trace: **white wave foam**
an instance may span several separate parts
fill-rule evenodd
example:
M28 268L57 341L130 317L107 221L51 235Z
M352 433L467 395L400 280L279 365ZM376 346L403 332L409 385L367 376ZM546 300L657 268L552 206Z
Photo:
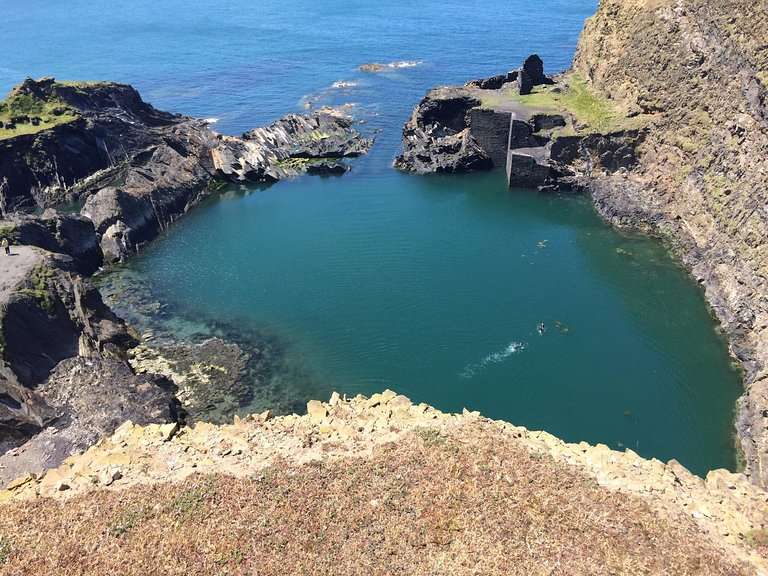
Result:
M340 80L333 83L331 87L334 89L345 89L357 87L359 83L352 81L348 81Z
M461 371L461 378L470 379L478 373L490 365L499 363L516 353L525 350L526 346L525 343L513 341L507 347L502 350L491 353L477 363L469 364Z
M412 68L423 64L423 60L404 60L402 61L397 61L386 63L372 63L361 65L358 69L364 72L370 72L375 73L407 68Z
M410 68L418 66L424 63L420 60L413 60L411 61L398 61L387 64L387 67L396 68Z
M209 124L214 124L218 122L219 122L220 119L215 117L211 117L209 118L205 118L204 121Z

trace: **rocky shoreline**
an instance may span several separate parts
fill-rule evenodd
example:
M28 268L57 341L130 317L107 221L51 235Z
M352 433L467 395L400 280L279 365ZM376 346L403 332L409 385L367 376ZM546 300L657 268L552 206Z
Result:
M128 258L196 204L228 184L269 183L301 174L336 175L350 169L344 159L365 154L373 143L354 129L355 120L336 110L323 109L308 115L290 114L268 126L251 130L239 137L216 134L205 121L155 110L130 86L112 83L68 83L47 79L27 80L15 88L1 105L4 114L19 108L29 113L9 116L0 145L0 236L11 239L13 255L0 262L0 485L25 472L40 472L85 449L128 419L143 423L179 423L204 417L217 421L231 418L243 405L254 401L253 392L271 366L268 341L243 345L214 336L191 342L167 340L161 345L145 341L105 304L90 277L103 266ZM14 136L17 125L25 128Z
M505 165L510 186L535 187L542 192L587 191L600 213L614 225L637 228L663 238L704 288L708 301L730 340L732 354L744 367L746 391L739 404L737 428L749 478L758 484L768 484L768 260L763 246L768 228L764 184L764 153L768 148L767 94L759 41L768 25L751 37L732 34L738 24L766 18L764 14L686 0L677 11L665 6L636 6L623 0L603 0L597 14L586 25L572 70L553 78L546 76L540 58L531 56L519 69L457 87L441 87L428 93L404 128L403 154L394 161L397 168L420 173L486 170ZM103 303L87 278L103 265L125 259L204 198L228 184L274 181L301 173L338 174L349 168L341 159L366 153L372 142L355 131L353 120L334 110L322 110L309 115L291 115L238 137L218 135L204 121L155 110L129 86L110 83L65 83L44 79L26 81L9 94L3 113L20 101L32 112L10 116L2 127L6 133L22 123L29 129L0 141L0 234L34 249L24 255L24 274L0 286L2 312L0 318L0 427L14 447L53 428L52 422L78 422L90 390L65 399L62 384L70 374L98 365L118 388L152 396L137 403L136 422L183 420L173 379L180 367L192 368L189 348L173 350L174 365L154 351L139 350L130 365L129 352L139 340ZM77 450L114 426L90 421L57 454ZM239 373L244 359L228 343L212 340L191 345L220 349ZM0 457L0 471L20 469L17 464L40 458L21 449ZM41 336L30 347L12 326L37 326L40 334L56 334L55 342Z
M520 69L457 87L436 87L419 103L403 131L403 154L394 161L397 168L418 173L486 170L505 165L510 186L536 188L541 192L582 191L590 195L598 212L614 226L636 229L661 238L703 288L709 305L729 340L731 354L743 368L745 393L738 402L735 428L749 478L762 486L768 484L768 260L764 242L768 234L765 183L768 122L765 60L758 48L768 28L754 28L751 18L765 23L765 14L732 1L717 6L694 0L681 2L677 10L663 4L639 6L622 0L603 0L596 15L589 19L580 40L573 68L549 81L542 75L534 87L518 81L532 64L538 69L539 58L531 57ZM754 31L751 35L735 35L738 29Z

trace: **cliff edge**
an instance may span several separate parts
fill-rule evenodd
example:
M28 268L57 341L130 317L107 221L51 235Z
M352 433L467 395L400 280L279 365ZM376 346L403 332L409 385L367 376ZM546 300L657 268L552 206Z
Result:
M370 398L333 395L329 402L309 401L306 414L272 418L269 411L221 426L199 423L190 428L173 424L141 426L128 423L84 453L43 474L21 477L0 494L0 573L119 574L299 574L438 574L766 574L768 495L741 475L718 469L701 480L674 461L644 460L632 451L617 452L600 445L567 444L550 435L483 418L479 413L447 414L387 390Z

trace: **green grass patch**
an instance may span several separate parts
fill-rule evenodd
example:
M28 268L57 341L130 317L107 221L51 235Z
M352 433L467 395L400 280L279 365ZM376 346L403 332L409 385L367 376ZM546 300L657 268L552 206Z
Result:
M746 542L751 546L755 548L763 548L768 547L768 530L764 529L756 529L748 532L745 535Z
M0 225L0 241L4 238L8 239L12 242L18 242L18 230L16 226L11 224L12 225Z
M171 509L178 515L186 515L198 509L215 494L214 477L206 477L196 486L180 493L174 500L171 505Z
M28 280L27 287L20 289L18 293L35 299L43 310L49 313L54 311L55 304L50 283L50 281L54 274L53 270L45 266L37 266L31 273Z
M630 119L620 112L612 102L595 93L583 79L575 74L571 74L554 86L537 86L531 94L523 96L510 91L509 96L514 100L531 108L545 112L568 112L575 118L577 123L576 132L583 133L595 132L604 133L641 126L645 121L641 118Z
M0 566L6 563L10 555L12 550L10 542L6 537L0 536Z
M129 508L123 511L113 524L109 525L109 532L112 536L119 537L129 532L151 516L151 512L147 507Z
M43 99L30 94L12 92L6 99L0 102L0 122L4 123L0 131L0 140L27 134L34 134L74 120L78 117L78 112L57 98ZM22 121L13 122L13 119L28 118ZM13 123L14 128L7 128L8 123ZM33 118L37 119L37 126L33 122Z
M444 445L446 442L446 438L437 430L433 428L420 428L416 430L416 434L420 437L425 444L429 446L435 446Z

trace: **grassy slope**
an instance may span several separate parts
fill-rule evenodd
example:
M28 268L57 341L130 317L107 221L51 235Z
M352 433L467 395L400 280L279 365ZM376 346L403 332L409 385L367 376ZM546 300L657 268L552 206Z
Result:
M302 465L276 465L247 480L220 476L194 476L181 483L138 487L123 491L95 491L67 500L40 499L4 505L0 516L0 574L122 574L234 575L239 574L540 574L749 574L746 568L731 563L709 545L688 516L660 517L638 498L605 491L570 468L489 433L466 435L424 429L377 450L372 457Z
M7 123L12 117L22 115L39 117L41 121L39 125L35 126L31 123L17 123L14 129L0 128L0 140L26 134L34 134L77 119L76 112L58 99L43 100L28 94L12 94L0 103L0 122Z
M571 73L563 78L557 86L539 86L535 88L532 94L523 96L512 94L515 100L530 107L552 112L565 111L573 115L577 123L576 131L581 133L586 132L607 133L615 131L642 127L648 119L640 116L633 119L627 118L625 113L612 102L594 92L578 74Z

